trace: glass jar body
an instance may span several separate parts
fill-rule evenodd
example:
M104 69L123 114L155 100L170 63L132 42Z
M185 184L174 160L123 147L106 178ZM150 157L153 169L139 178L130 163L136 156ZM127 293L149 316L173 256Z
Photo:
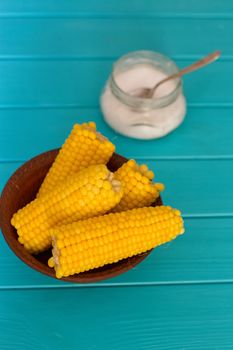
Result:
M162 137L170 132L180 125L184 118L186 113L186 103L182 88L182 84L180 78L174 79L169 82L162 84L156 91L152 99L146 99L133 94L143 87L152 88L156 83L171 74L178 72L178 69L174 62L162 55L148 51L140 51L128 54L115 63L112 73L107 82L101 97L101 107L104 118L109 125L118 132L124 135L141 139L150 139Z

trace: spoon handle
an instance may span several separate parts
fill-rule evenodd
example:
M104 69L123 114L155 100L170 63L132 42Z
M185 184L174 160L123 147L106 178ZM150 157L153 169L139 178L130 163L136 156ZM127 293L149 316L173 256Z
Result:
M188 73L192 72L201 68L218 59L221 53L222 52L218 50L206 56L200 60L192 64L187 67L180 70L179 71L179 72L169 76L162 80L151 89L151 96L153 96L155 90L162 84L167 81L175 78L180 77Z

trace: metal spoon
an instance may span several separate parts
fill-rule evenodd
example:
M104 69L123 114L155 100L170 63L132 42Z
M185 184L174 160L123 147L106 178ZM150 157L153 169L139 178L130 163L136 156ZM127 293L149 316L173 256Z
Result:
M174 79L182 76L188 73L192 72L201 68L209 64L218 59L221 53L219 50L208 55L194 63L185 68L181 69L178 73L175 73L165 78L159 82L152 88L141 88L135 89L132 93L131 91L131 95L136 96L141 98L145 98L149 99L153 97L156 89L161 85L166 82L172 79Z

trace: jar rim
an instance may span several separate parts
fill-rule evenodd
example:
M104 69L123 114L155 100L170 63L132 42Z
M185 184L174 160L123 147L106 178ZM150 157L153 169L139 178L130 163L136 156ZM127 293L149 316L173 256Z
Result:
M133 51L121 56L118 60L114 62L113 67L112 73L110 77L110 84L113 92L116 97L126 104L132 107L149 108L158 108L166 106L172 102L177 98L179 93L182 86L182 79L179 77L175 79L177 83L172 91L168 94L158 98L152 98L150 99L131 95L123 90L117 83L115 76L116 70L124 64L127 60L132 59L144 59L151 63L161 60L165 61L167 63L171 64L175 74L180 70L174 61L168 57L160 53L152 51L146 50L140 50L138 51Z

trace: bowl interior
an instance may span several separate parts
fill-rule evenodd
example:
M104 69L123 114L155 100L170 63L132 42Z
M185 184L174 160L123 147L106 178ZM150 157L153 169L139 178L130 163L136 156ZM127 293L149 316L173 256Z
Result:
M16 231L10 223L12 217L14 213L35 198L37 192L45 176L53 162L59 150L53 150L44 153L30 160L20 167L11 177L8 181L2 193L0 203L0 224L4 237L10 247L18 257L31 267L42 273L55 278L54 270L48 267L47 264L48 258L51 257L51 249L36 256L31 255L18 241L18 236ZM107 265L101 268L95 269L82 273L67 277L62 278L62 280L77 283L94 282L116 276L130 269L142 261L150 252L147 252L136 256L122 260L116 263ZM108 164L108 168L112 171L117 170L127 159L117 154L114 154ZM162 205L161 198L159 198L154 205Z

